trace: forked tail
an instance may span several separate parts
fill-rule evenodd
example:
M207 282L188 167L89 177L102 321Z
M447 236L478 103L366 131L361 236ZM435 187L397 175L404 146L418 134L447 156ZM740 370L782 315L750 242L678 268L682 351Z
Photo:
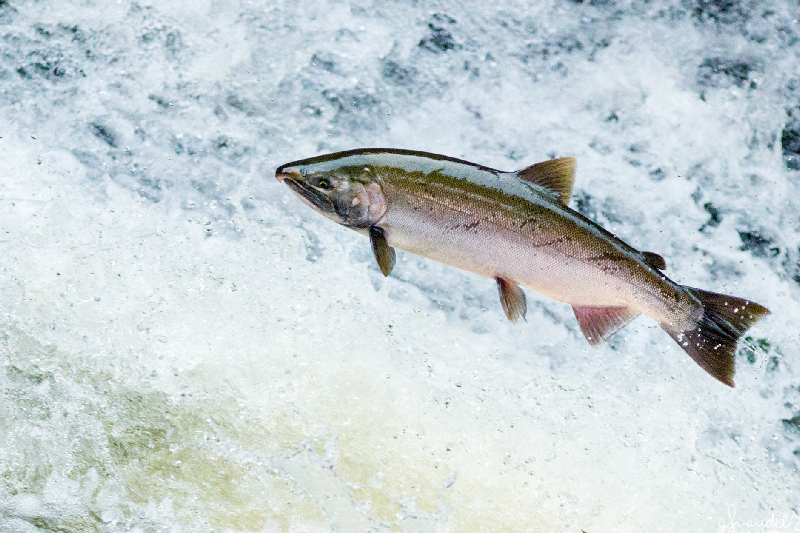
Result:
M770 313L768 309L754 302L731 296L685 287L703 304L703 314L694 330L676 331L662 323L662 328L707 372L726 385L733 387L734 365L737 343L746 331L757 321Z

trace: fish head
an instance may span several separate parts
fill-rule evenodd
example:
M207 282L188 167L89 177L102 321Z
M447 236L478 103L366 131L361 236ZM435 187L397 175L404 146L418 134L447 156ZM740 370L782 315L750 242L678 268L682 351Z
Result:
M328 164L314 164L312 159L283 165L276 170L277 181L284 183L305 203L328 218L342 225L353 228L366 228L375 224L386 214L387 206L380 179L366 166L332 166Z

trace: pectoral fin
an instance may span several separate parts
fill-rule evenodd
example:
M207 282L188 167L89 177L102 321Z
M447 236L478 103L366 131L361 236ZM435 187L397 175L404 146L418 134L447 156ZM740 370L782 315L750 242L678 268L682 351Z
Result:
M536 184L554 193L559 199L563 205L567 206L571 196L573 187L576 167L576 159L568 156L539 163L518 171L516 173L519 178Z
M369 234L373 252L379 267L384 276L389 276L396 262L396 257L394 249L388 244L384 230L376 225L369 228Z
M527 309L525 294L519 286L512 282L506 279L498 277L496 280L498 287L501 303L504 311L511 322L515 323L520 316L524 319Z
M608 307L574 306L573 309L581 329L589 343L594 346L599 345L634 319L639 314L630 310L626 307Z

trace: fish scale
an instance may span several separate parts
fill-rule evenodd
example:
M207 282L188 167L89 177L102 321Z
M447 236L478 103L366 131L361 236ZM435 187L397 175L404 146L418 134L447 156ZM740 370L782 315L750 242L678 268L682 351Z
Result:
M373 172L382 177L384 193L391 208L380 224L386 231L390 245L490 278L502 277L571 305L640 306L651 299L652 314L663 306L662 293L675 293L675 284L643 264L637 251L631 248L623 249L614 240L598 238L593 232L598 226L565 206L558 205L549 191L532 188L527 198L505 193L501 188L487 188L483 195L475 192L476 184L466 179L437 173L432 184L378 167ZM609 295L601 288L611 283L614 289ZM612 274L623 270L628 274L624 279ZM632 287L627 278L634 278L638 286ZM560 276L551 270L562 272L567 276ZM612 279L600 279L611 273ZM686 305L692 304L691 298L687 297ZM650 284L641 284L649 277Z

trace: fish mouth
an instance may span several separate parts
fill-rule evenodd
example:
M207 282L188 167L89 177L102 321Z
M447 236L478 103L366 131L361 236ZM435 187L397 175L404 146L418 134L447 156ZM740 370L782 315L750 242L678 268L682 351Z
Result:
M278 182L282 182L288 178L294 178L296 179L302 177L302 173L295 167L284 165L277 169L275 175Z
M288 174L284 173L277 179L287 185L291 190L312 207L322 212L335 213L335 207L332 201L325 195L316 189L294 178L297 174ZM279 175L276 172L276 177Z

